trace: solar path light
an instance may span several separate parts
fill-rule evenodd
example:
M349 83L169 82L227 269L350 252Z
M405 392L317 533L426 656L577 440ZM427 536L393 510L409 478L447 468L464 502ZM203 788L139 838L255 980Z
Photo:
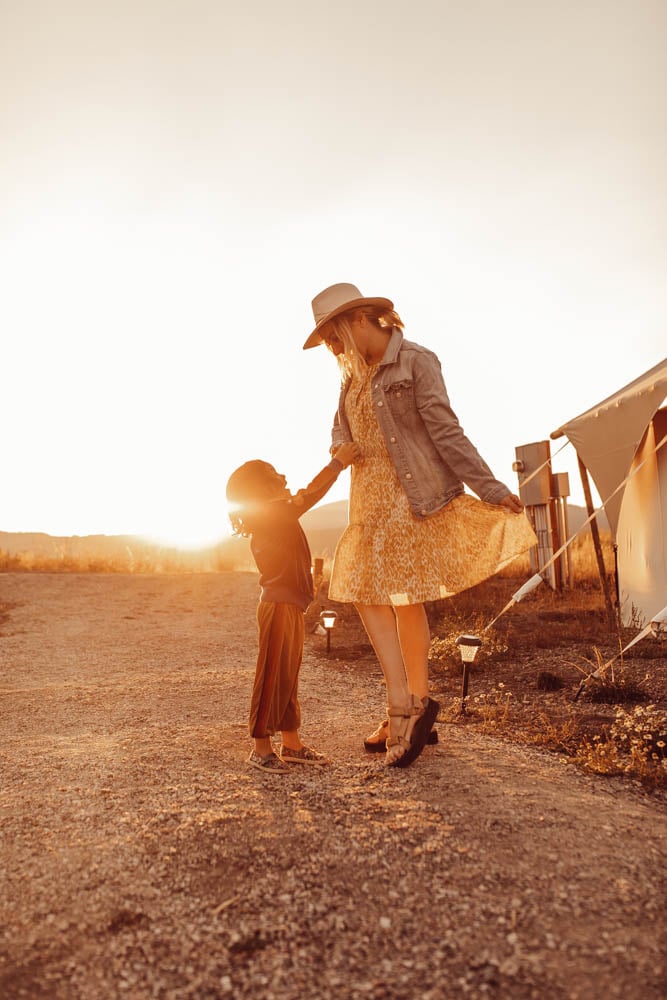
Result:
M327 653L330 653L331 643L331 633L334 627L336 619L338 617L336 612L331 610L323 610L320 615L320 620L326 631L327 642L326 649Z
M468 690L469 675L470 665L474 660L478 650L482 644L482 640L478 637L473 635L464 634L459 636L456 640L461 656L463 669L461 712L465 714L466 708L466 701Z

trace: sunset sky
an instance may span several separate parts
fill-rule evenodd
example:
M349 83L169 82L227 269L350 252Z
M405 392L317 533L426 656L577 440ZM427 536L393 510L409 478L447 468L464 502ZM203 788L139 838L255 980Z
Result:
M250 457L269 460L299 489L328 461L329 430L338 392L338 370L325 349L300 350L312 326L311 300L323 287L342 280L394 301L406 324L406 335L438 353L454 408L466 431L499 478L515 489L514 446L547 438L552 430L659 362L667 352L667 7L663 0L469 0L336 0L136 0L0 1L0 233L3 483L0 495L0 530L58 534L139 533L175 542L206 542L226 532L225 482L235 467ZM574 502L583 502L570 446L555 461L556 470L569 471ZM347 496L347 472L325 501Z

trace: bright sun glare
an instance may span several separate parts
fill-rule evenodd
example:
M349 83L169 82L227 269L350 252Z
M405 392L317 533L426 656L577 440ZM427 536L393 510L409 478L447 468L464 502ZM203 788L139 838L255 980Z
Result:
M202 526L201 528L157 532L143 534L143 538L147 542L165 547L191 551L210 548L218 544L230 536L232 530L218 527L213 531Z

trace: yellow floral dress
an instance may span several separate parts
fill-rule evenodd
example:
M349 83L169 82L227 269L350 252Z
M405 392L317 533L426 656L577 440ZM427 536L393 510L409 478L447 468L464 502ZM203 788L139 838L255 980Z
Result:
M457 496L433 516L420 519L413 514L387 450L372 404L371 379L379 366L371 366L362 381L353 377L344 405L353 437L363 451L363 461L352 466L348 524L336 547L329 594L333 601L401 606L446 598L462 591L493 575L506 564L536 543L536 538L525 514L517 515L500 506L489 504L467 494Z

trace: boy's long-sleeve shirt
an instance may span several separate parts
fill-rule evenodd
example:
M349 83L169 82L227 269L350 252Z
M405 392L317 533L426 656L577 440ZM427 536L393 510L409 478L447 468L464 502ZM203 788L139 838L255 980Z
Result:
M311 571L311 553L306 536L299 522L299 518L326 494L344 467L335 458L319 472L306 488L299 491L289 499L272 501L266 505L266 512L256 519L251 539L251 550L260 574L261 602L294 604L305 611L313 599L313 583Z

